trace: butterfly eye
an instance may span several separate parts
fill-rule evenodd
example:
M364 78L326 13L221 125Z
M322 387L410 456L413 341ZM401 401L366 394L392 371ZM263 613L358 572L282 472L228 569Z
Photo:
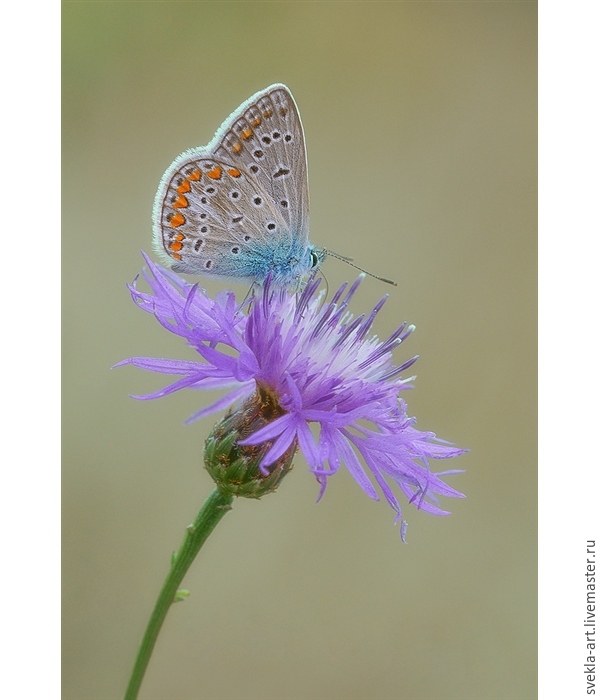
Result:
M314 250L310 252L311 262L311 268L314 269L318 267L320 263L319 258L319 257L315 251Z

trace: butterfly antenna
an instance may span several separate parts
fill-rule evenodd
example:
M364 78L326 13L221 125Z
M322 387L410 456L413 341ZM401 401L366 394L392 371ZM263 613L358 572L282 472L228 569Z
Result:
M378 280L391 285L396 286L398 284L394 281L374 274L369 272L358 266L352 262L352 258L346 257L336 253L330 250L327 250L326 253L340 260L371 277Z

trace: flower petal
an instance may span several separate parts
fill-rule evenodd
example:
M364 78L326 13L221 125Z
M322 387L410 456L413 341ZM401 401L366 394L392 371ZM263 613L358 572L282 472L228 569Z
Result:
M332 440L336 446L341 460L345 463L346 467L352 476L361 488L368 496L374 500L380 500L379 496L369 479L358 459L351 444L341 432L333 431Z
M216 401L193 414L184 422L188 424L220 410L224 410L228 408L237 401L242 400L252 394L255 390L255 384L253 380L246 383L240 387L230 392Z
M287 450L291 446L293 441L297 434L296 427L292 425L284 430L276 440L274 444L261 461L261 467L266 467L270 466L280 458Z
M293 425L295 430L295 416L291 414L284 414L263 428L244 439L239 441L239 444L244 445L254 445L263 443L278 436L291 425Z

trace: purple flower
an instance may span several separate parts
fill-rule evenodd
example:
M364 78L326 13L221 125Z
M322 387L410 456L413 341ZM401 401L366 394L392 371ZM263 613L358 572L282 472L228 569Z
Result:
M260 389L275 397L284 413L239 443L250 446L270 442L271 446L262 459L260 468L265 474L296 441L321 486L320 499L330 478L344 465L367 495L379 501L377 486L400 520L403 512L391 486L395 484L416 507L433 514L448 515L439 506L436 496L464 497L440 478L462 470L430 472L429 460L454 457L466 452L414 427L415 419L407 417L406 404L398 395L415 377L403 378L401 374L417 360L415 356L398 366L392 365L392 351L410 335L415 328L404 323L383 342L369 332L375 317L387 299L387 294L369 314L352 317L347 308L363 277L350 286L345 282L328 303L317 292L321 279L310 279L302 291L295 293L273 286L268 279L242 310L233 292L222 293L213 300L196 284L191 284L146 258L149 270L143 274L151 289L150 294L139 291L135 284L129 287L136 305L153 314L166 329L185 338L202 359L194 361L134 357L119 363L181 377L167 387L138 399L156 399L184 388L228 390L219 400L195 413L188 422L242 402Z

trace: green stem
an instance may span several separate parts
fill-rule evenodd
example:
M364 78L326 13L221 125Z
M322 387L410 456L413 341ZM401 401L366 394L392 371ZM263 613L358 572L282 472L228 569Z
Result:
M125 700L135 700L137 696L158 635L171 605L175 602L180 583L206 540L219 521L231 507L233 496L223 493L217 488L209 496L205 502L192 525L188 527L188 531L180 548L173 558L170 570L159 596L145 632L135 663L125 696Z

